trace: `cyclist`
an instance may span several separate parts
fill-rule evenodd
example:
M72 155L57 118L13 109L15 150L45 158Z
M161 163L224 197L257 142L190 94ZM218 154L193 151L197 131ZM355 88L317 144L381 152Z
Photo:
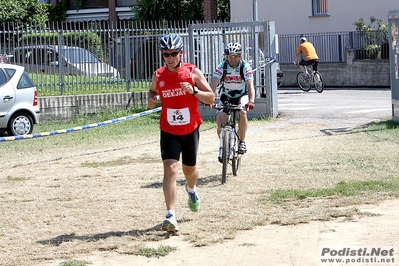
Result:
M175 209L176 208L177 188L176 181L180 156L182 156L182 170L187 182L185 187L189 197L188 204L191 211L195 212L199 210L200 206L200 200L196 188L196 184L198 177L198 171L196 166L199 141L199 128L202 122L202 119L198 109L198 100L210 105L214 103L215 97L209 85L202 72L195 66L181 61L183 53L183 42L179 35L175 34L162 36L159 43L159 48L166 65L156 70L153 74L148 96L148 107L153 109L160 98L162 105L162 110L160 116L160 137L161 155L163 162L164 173L163 180L163 189L167 212L165 219L162 224L162 230L172 232L178 231Z
M220 95L219 104L222 105L226 101L232 104L240 104L245 106L245 108L239 112L238 133L239 131L240 142L238 148L238 152L243 155L247 150L245 140L246 133L248 125L247 112L255 107L254 100L255 96L255 92L253 80L253 72L249 63L242 59L242 47L240 43L236 42L232 42L227 45L224 54L227 59L221 62L214 71L211 83L211 89L215 92L220 83ZM221 125L226 122L227 114L220 110L217 114L216 118L217 122L217 134L220 135L221 129ZM223 158L219 158L220 163Z
M303 36L300 40L300 44L297 49L295 63L300 65L301 70L307 75L305 76L309 76L309 72L308 74L307 72L306 66L312 65L314 71L317 71L318 63L319 58L314 47L312 43L307 41L308 40L304 37ZM305 58L298 62L299 56L301 53L303 54Z

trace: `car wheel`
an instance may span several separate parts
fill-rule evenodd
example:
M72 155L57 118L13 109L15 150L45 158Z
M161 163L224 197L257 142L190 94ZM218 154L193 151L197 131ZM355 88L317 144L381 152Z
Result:
M31 134L33 130L33 118L25 113L17 113L12 116L8 124L7 131L8 135L10 136L14 136Z

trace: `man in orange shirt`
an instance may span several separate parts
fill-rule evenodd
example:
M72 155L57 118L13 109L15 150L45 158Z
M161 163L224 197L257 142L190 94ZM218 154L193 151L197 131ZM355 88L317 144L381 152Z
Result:
M307 71L306 66L312 65L314 71L317 71L318 61L319 59L315 49L312 43L308 42L306 38L302 37L300 40L300 44L297 49L295 63L300 65L301 70L307 75L308 75ZM300 61L299 60L299 56L302 52L305 58Z

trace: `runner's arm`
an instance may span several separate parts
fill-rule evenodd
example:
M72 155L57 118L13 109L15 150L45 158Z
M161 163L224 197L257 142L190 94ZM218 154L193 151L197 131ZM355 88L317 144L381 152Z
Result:
M202 72L197 68L195 68L193 72L193 77L192 75L194 85L199 89L198 93L195 95L199 100L205 104L212 105L214 104L215 99L215 95L207 81Z
M149 89L148 96L148 108L152 109L153 108L155 107L159 99L159 95L158 91L156 87L156 76L155 71L152 76L152 81Z

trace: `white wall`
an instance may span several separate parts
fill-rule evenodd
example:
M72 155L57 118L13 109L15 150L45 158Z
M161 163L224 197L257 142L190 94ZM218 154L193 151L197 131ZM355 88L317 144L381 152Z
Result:
M387 22L387 19L389 10L399 10L399 0L328 0L328 17L311 17L312 11L312 0L257 0L258 10L258 20L262 21L265 20L276 22L276 33L280 34L311 33L326 32L355 31L353 24L359 17L363 17L367 24L371 15ZM253 0L230 0L231 8L231 22L248 21L253 21Z

